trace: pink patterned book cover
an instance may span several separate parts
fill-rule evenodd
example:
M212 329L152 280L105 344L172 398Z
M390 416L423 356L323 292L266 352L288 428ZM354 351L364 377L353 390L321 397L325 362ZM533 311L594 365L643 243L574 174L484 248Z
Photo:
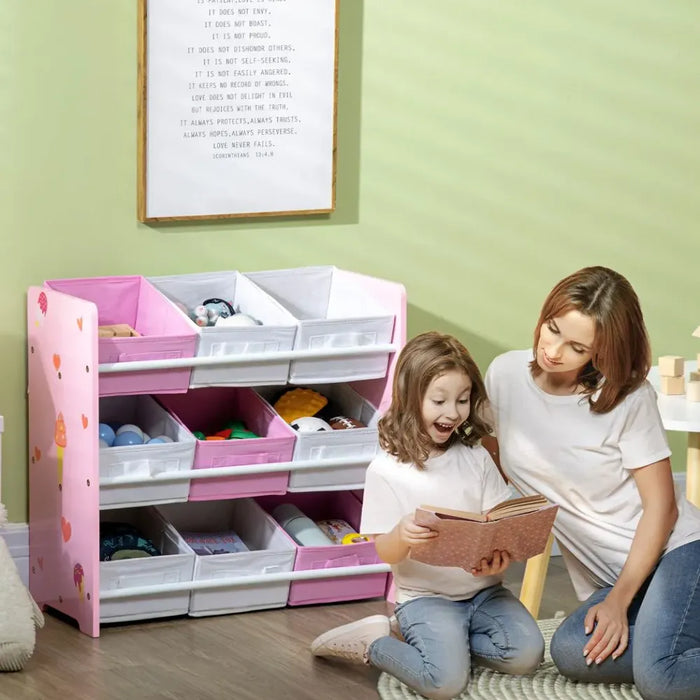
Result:
M496 519L488 520L488 514L480 515L446 509L442 512L427 505L415 510L415 521L438 532L439 536L426 543L412 547L410 556L414 560L437 566L461 567L468 571L478 566L482 558L490 559L494 550L508 551L511 561L523 561L544 551L559 506L543 500L535 503L528 510L511 515L498 517L498 511L506 503L513 503L519 498L497 506L489 512L496 512Z

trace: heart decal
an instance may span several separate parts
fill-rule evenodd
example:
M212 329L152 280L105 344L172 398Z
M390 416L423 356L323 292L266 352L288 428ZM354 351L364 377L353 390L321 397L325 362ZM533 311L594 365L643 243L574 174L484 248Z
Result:
M39 556L37 559L39 566L40 570L43 571L44 560L43 556Z
M61 362L61 358L59 354L54 354L53 357L53 363L56 370L57 372L60 368Z
M83 427L85 430L88 426L88 418L85 414L81 414L81 418Z
M68 542L71 538L72 530L70 522L62 516L61 519L61 529L64 542Z
M34 449L34 455L35 461L39 461L41 459L42 453L39 447L35 446Z
M83 329L83 319L84 318L80 317L76 319L76 320L79 330L82 331Z

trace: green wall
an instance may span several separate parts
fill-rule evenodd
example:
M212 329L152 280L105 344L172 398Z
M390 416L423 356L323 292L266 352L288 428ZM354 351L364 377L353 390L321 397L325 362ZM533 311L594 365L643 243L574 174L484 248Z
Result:
M0 150L1 154L0 224L4 253L0 259L0 288L8 306L0 335L0 412L5 416L2 491L12 521L26 520L25 288L48 278L113 274L157 274L226 269L252 270L327 263L403 282L408 290L410 335L435 327L456 333L470 345L483 368L498 351L528 345L542 298L556 280L587 263L614 266L629 277L642 298L655 353L696 356L700 342L689 335L700 322L700 196L700 3L690 0L490 1L340 0L337 211L330 217L149 226L136 221L136 0L2 0L0 7ZM682 443L678 437L675 468L683 467Z

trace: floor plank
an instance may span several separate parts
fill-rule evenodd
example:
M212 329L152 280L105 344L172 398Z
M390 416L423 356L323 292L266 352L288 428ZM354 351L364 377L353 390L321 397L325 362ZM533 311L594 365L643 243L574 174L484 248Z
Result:
M377 697L376 686L379 673L371 667L318 659L311 656L307 648L314 637L332 627L372 614L390 614L392 606L383 599L270 610L242 614L200 618L181 618L104 626L98 640L85 636L67 621L53 614L47 614L46 628L38 631L36 651L22 672L0 674L0 700L47 700L73 698L81 700L125 700L155 698L169 700L278 700L353 700ZM552 617L557 611L570 612L577 603L560 557L551 560L540 617ZM517 595L522 577L523 565L515 564L509 568L506 583Z

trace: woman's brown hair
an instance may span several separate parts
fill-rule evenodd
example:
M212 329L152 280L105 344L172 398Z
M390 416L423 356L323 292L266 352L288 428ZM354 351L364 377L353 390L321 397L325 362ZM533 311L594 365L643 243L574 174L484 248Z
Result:
M606 267L595 266L584 268L561 280L550 292L543 305L534 334L534 351L536 355L542 325L573 310L594 319L595 331L591 360L580 370L579 379L593 413L603 414L613 409L644 382L651 365L651 350L639 300L631 284L619 273ZM534 377L543 371L534 359L529 366Z
M467 420L452 434L444 447L448 447L458 440L468 446L473 446L485 435L489 434L491 429L481 416L482 406L486 399L486 391L479 369L465 346L452 336L428 331L409 340L402 350L397 361L392 388L392 403L379 422L379 443L384 450L404 463L412 463L422 470L434 446L424 427L422 417L422 402L430 383L436 378L449 371L456 370L464 372L471 380L470 403L470 414Z

